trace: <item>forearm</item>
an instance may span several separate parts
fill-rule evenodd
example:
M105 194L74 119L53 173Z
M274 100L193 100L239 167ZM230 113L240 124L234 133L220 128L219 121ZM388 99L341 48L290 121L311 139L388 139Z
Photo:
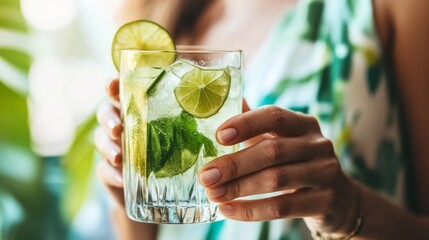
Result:
M423 239L429 235L429 217L418 217L408 212L403 208L394 204L386 198L364 186L360 186L362 191L362 209L364 212L365 218L363 228L356 238L357 239Z
M112 218L114 223L114 227L117 233L117 239L126 240L131 240L135 239L142 240L152 240L156 239L157 229L157 224L147 224L134 221L129 219L125 211L122 207L117 206L113 208L112 214Z

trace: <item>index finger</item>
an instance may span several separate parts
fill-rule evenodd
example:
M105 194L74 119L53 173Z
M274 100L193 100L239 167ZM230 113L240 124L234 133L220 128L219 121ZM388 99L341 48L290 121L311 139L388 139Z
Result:
M273 133L276 135L291 137L301 136L310 131L320 131L317 120L311 116L273 106L267 106L251 111L246 112L237 116L231 118L219 127L216 136L218 142L224 145L231 145L242 142L265 133Z
M117 101L119 101L119 79L117 78L113 78L115 79L112 79L107 83L106 90L109 96L113 99Z

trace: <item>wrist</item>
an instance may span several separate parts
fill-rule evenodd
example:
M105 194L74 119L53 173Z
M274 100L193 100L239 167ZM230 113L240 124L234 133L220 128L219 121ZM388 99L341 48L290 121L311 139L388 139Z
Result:
M343 240L350 239L354 237L359 234L363 227L365 215L363 209L362 193L359 184L350 179L350 184L345 184L343 190L347 191L347 190L351 193L344 196L349 196L347 202L349 202L348 207L339 212L339 216L344 216L334 222L341 223L330 228L326 228L328 231L313 230L311 233L314 239L321 240Z
M325 233L320 232L316 231L312 232L312 237L316 240L348 240L358 235L363 227L364 223L364 213L361 209L360 211L354 227L352 231L349 233L345 235L341 234Z

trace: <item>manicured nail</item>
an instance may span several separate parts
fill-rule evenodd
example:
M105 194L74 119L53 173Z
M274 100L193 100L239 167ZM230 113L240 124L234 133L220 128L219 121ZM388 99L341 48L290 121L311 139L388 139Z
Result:
M111 133L112 134L110 134L113 139L117 139L121 136L122 130L122 125L120 119L116 116L111 116L107 119L106 123L107 127Z
M236 129L234 128L229 128L219 131L218 135L218 139L222 142L220 143L227 143L231 141L237 137L238 133Z
M222 196L225 195L226 191L226 187L219 187L217 188L208 190L208 193L209 197L213 198L217 198Z
M113 163L116 163L118 154L119 154L119 150L118 152L114 147L111 147L109 150L110 159L111 159Z
M233 215L234 211L233 207L232 206L232 205L227 204L225 205L223 204L219 206L221 212L225 215Z
M220 180L221 176L221 173L219 169L217 168L211 168L211 169L204 171L199 175L200 182L204 185L210 185Z
M118 118L114 117L110 117L107 121L107 125L109 129L113 131L115 128L119 123L120 122Z

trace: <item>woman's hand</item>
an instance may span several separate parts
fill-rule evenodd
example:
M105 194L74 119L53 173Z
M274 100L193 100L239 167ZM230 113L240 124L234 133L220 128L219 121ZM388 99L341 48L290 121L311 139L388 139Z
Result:
M349 233L352 229L358 214L358 191L356 185L342 172L333 150L332 142L322 136L317 121L312 117L271 106L246 112L229 120L220 127L217 134L218 141L226 146L244 142L253 142L251 146L239 152L220 157L204 166L199 176L201 182L207 189L207 193L212 200L221 203L220 210L229 218L246 221L257 221L286 218L306 217L313 229L328 232ZM97 167L97 174L119 205L123 208L124 202L122 172L122 156L120 144L120 137L122 130L118 107L119 95L119 83L116 78L108 84L107 91L113 101L101 105L96 116L102 128L96 131L95 144L106 160L99 163ZM276 196L254 200L235 200L236 198L258 194L277 192ZM245 103L245 111L248 110Z
M286 110L274 106L270 106L246 112L227 121L218 129L217 136L218 142L224 145L231 145L246 141L261 135L265 136L255 144L241 151L220 157L205 165L200 172L199 177L201 184L207 188L207 194L213 201L221 203L220 210L228 218L245 221L261 221L288 218L306 217L309 224L315 230L334 233L345 234L352 232L359 210L359 193L357 185L344 174L335 155L332 143L322 135L317 120L310 116ZM236 198L265 193L276 193L276 195L260 199L246 200Z
M156 239L157 233L157 225L153 224L146 224L131 220L127 215L125 211L122 170L122 162L121 141L122 125L120 117L119 104L119 79L114 79L108 83L107 92L113 101L106 102L100 105L97 114L97 119L101 126L96 132L95 137L95 144L97 148L104 156L105 160L100 162L97 167L97 174L99 178L108 190L117 204L113 209L112 215L115 227L119 235L119 239L137 239L141 240L148 239Z
M102 154L105 160L99 163L97 167L97 175L113 196L117 203L124 207L123 183L122 174L122 157L120 139L122 128L122 124L120 119L119 102L119 83L118 79L111 80L107 87L106 91L113 101L111 101L104 103L98 108L97 119L100 124L101 128L97 129L95 135L95 144L97 148Z

